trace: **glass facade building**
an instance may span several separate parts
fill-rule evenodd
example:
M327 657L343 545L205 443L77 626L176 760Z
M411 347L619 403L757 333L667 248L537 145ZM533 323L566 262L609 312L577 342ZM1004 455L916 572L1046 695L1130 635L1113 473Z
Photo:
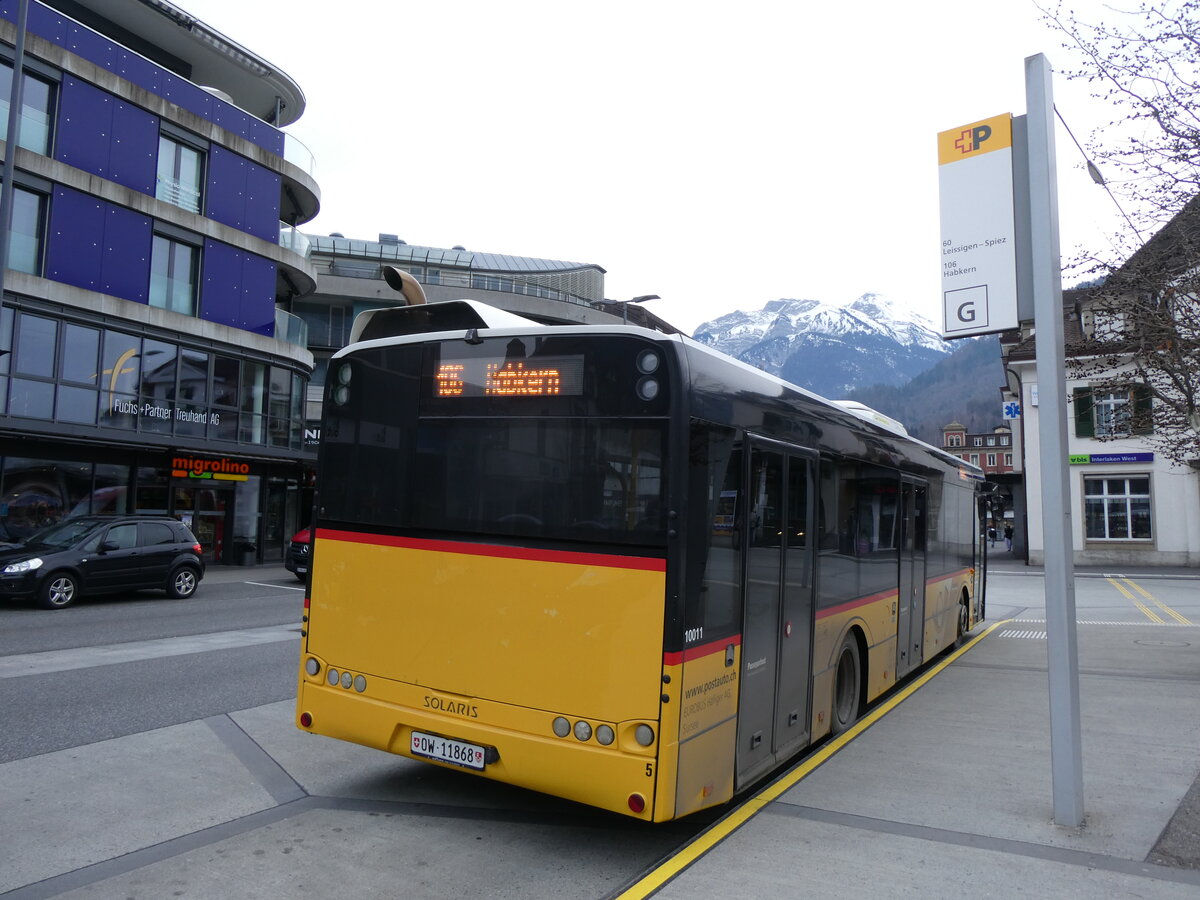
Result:
M290 534L306 523L314 461L303 440L303 406L313 366L302 322L285 311L317 285L311 263L285 237L317 214L320 192L309 171L288 160L284 127L303 113L303 93L288 77L201 22L168 14L177 9L132 0L29 2L19 132L11 196L14 213L0 309L0 540L18 539L63 517L92 512L167 513L191 524L212 564L240 564L281 559ZM15 66L17 2L0 0L0 127L5 127Z

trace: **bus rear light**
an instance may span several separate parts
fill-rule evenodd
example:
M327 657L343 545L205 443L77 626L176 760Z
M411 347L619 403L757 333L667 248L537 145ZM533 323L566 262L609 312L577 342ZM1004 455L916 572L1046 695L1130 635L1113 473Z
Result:
M645 809L645 798L636 792L628 796L628 806L631 811L637 814L642 813Z
M352 688L353 680L353 675L348 672L343 672L341 675L341 686L346 689Z
M638 744L644 747L648 747L654 743L654 732L652 728L645 724L639 724L635 730L635 738Z
M646 375L651 374L657 370L660 362L658 354L651 350L644 350L637 356L637 367L639 372Z
M596 739L602 745L607 746L612 744L615 738L614 730L609 725L601 725L596 728Z
M305 671L310 676L315 676L319 674L321 667L320 663L317 659L310 657L305 660Z
M313 720L311 714L307 712L302 712L299 718L300 725L305 728L311 728Z
M340 674L337 669L330 668L327 673L327 681L330 686L336 686L339 682L340 678Z
M644 377L638 381L636 388L636 392L639 398L645 401L652 401L658 396L659 390L659 384L656 378L648 377Z
M576 739L582 742L587 741L592 737L592 728L590 724L585 721L576 722L573 730Z
M354 676L353 685L355 692L363 693L366 689L367 684L365 677L361 675Z
M566 718L559 716L554 719L553 724L553 730L556 735L561 738L568 736L571 732L571 727L569 722Z

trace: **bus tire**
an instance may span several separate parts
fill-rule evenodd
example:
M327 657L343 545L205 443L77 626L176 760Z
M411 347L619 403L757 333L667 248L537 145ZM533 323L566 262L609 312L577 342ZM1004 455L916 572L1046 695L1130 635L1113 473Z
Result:
M965 591L961 597L958 608L958 614L957 629L955 645L960 646L965 642L966 636L969 630L969 601Z
M834 683L831 710L831 735L835 736L844 732L853 725L859 716L861 700L862 671L859 646L853 633L847 633L837 654L834 672Z

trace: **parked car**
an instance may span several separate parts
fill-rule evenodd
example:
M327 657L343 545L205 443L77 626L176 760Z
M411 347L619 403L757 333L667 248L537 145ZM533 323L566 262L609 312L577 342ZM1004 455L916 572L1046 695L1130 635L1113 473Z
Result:
M62 609L83 596L143 589L162 589L172 598L187 598L194 593L205 572L200 543L185 524L167 516L126 515L122 516L85 516L65 520L29 535L20 546L0 549L0 597L33 598L45 609Z
M296 533L292 538L285 557L285 568L294 574L299 581L306 583L311 560L311 529L307 528Z

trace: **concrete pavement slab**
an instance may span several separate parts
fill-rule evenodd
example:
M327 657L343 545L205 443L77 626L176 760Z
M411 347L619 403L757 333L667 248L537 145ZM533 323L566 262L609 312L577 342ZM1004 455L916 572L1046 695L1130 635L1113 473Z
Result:
M1197 883L1171 880L1177 872L1121 862L1119 868L1102 867L1103 860L1093 855L958 835L951 832L913 828L897 833L877 827L869 820L851 820L851 824L841 825L789 813L772 805L722 844L720 850L701 859L655 895L656 900L726 900L730 898L817 897L827 900L848 900L884 896L897 900L953 897L962 900L1007 900L1011 898L1157 898L1161 900L1195 900Z
M202 720L6 763L0 765L0 828L3 843L0 888L2 892L141 849L173 837L274 806L272 798L231 755L222 740Z

